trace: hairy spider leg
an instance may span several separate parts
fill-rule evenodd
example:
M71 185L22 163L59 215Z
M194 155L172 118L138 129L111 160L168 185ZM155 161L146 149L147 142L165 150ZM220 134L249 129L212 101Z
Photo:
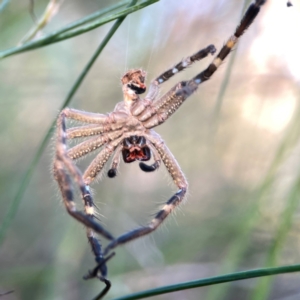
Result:
M113 252L105 258L103 254L101 245L98 239L95 238L91 229L87 228L87 232L88 238L92 248L92 250L95 255L95 259L97 263L97 265L93 270L89 270L88 274L83 277L86 280L94 278L97 278L105 284L105 286L101 292L94 298L96 299L101 299L108 292L111 287L111 283L107 278L107 269L106 262L110 259L115 255L115 252Z
M190 95L196 91L198 87L202 82L207 81L211 77L231 51L239 39L245 31L251 24L260 11L260 7L265 3L265 0L257 0L249 6L234 34L229 38L218 54L204 71L195 76L192 80L179 82L169 91L163 96L155 101L138 115L138 119L143 122L144 128L152 128L166 121L181 105Z
M66 138L69 139L88 137L96 135L100 135L106 133L119 130L123 127L126 120L126 114L124 119L124 114L120 113L101 114L88 112L83 111L69 108L65 108L61 113L65 114L66 118L78 121L84 123L90 123L90 125L75 127L70 128L66 129Z
M117 131L113 131L106 133L104 133L99 136L91 138L69 149L67 153L70 158L74 160L79 158L92 152L100 148L105 144L118 138L123 135L123 130L115 130Z
M158 82L156 83L161 84L168 80L177 73L182 71L188 67L193 63L198 61L206 57L210 54L212 55L216 53L216 49L214 45L210 45L203 49L202 49L196 53L184 59L173 67L163 73L154 80L154 82Z
M104 251L104 255L108 254L111 250L118 246L126 243L137 238L144 236L152 232L158 228L167 217L183 200L187 191L188 185L187 181L178 163L175 158L172 154L159 135L153 131L145 134L146 139L150 141L155 149L156 149L158 154L161 158L168 171L179 190L170 198L162 208L155 216L149 224L133 230L126 233L120 236L116 239L110 242Z
M122 128L124 125L124 117L121 113L115 114L114 112L108 115L93 113L85 112L78 110L67 108L66 107L63 111L67 118L75 120L86 123L91 123L93 124L80 127L76 127L70 128L66 130L66 139L84 138L96 135L96 137L91 138L69 149L67 155L72 159L77 159L100 148L106 143L115 139L121 136L123 132Z
M110 287L110 283L108 279L106 279L107 273L106 261L114 255L112 254L107 257L104 257L100 242L94 235L94 231L110 240L114 239L112 235L97 222L95 221L93 200L88 185L85 184L80 170L76 167L67 153L66 146L66 129L65 120L66 116L64 110L59 116L57 122L57 142L56 155L54 163L54 176L58 183L66 209L70 215L85 225L87 229L87 236L94 254L97 265L92 272L85 276L85 279L96 277L101 281L105 283L105 287L101 293L103 295L107 293ZM72 186L72 182L69 175L72 175L80 190L84 205L84 212L77 210L74 200Z
M116 149L114 154L112 158L112 162L110 167L107 173L107 174L109 178L113 178L117 175L117 171L120 163L120 160L122 152L123 145L121 143Z
M114 128L110 128L113 126L94 124L69 128L66 131L66 138L69 139L82 138L100 135L112 131L116 131L122 128L124 126L124 123L114 124Z
M84 276L84 279L88 279L97 277L101 281L105 283L105 287L104 288L97 297L98 300L105 295L109 290L111 286L110 281L106 278L107 274L107 269L106 264L107 260L111 258L114 254L114 252L105 258L104 257L102 251L100 242L95 238L88 233L88 237L90 243L98 266L91 271L89 271L88 275ZM63 168L63 164L61 160L57 158L57 162L55 166L55 175L57 179L58 183L63 199L68 211L73 209L74 205L73 197L72 184L70 177ZM87 232L92 232L92 229L87 228Z
M70 119L79 121L84 123L88 123L102 125L104 130L105 125L110 123L113 122L109 120L109 115L94 113L82 111L70 108L65 108L62 112L66 117Z
M54 170L55 178L59 184L59 179L57 176L57 174L68 171L72 176L77 184L81 193L81 196L84 202L85 208L86 211L90 211L93 206L93 201L90 192L89 188L83 180L81 172L68 156L66 148L66 136L65 132L66 128L65 123L65 115L63 111L59 116L57 122L57 141L56 156L54 162ZM64 203L69 214L82 223L88 227L89 227L108 239L113 239L113 236L107 231L99 224L92 219L88 214L77 210L72 194L70 192L72 188L71 184L68 188L65 184L64 186L60 186L60 188L67 188L64 193L65 197L66 196L70 195L70 198L65 198Z
M89 185L98 175L102 170L104 166L109 159L115 151L124 138L122 137L119 138L108 143L104 146L104 147L99 153L92 161L86 170L83 175L83 179L86 184Z
M257 0L249 6L242 19L234 34L230 37L226 43L222 48L215 59L213 61L207 68L192 79L198 84L207 80L211 77L223 61L228 55L237 42L239 38L243 35L245 31L252 23L258 14L262 5L267 1L265 0Z
M214 54L216 51L215 45L210 45L205 48L190 56L184 59L173 67L169 69L163 73L151 82L149 87L149 91L143 101L139 101L132 109L131 111L134 116L136 116L143 112L145 108L151 104L155 100L158 95L159 91L159 85L163 83L179 72L185 69L195 62L200 60L204 58L210 54Z

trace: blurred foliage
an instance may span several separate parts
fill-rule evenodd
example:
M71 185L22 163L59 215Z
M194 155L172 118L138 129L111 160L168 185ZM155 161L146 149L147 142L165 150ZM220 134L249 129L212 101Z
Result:
M190 189L188 200L156 233L117 249L117 256L109 262L109 277L114 284L107 299L142 290L247 269L298 263L300 259L299 214L299 121L299 48L294 37L300 34L300 10L296 2L293 8L286 8L284 1L268 1L258 18L240 41L230 73L226 72L229 64L228 59L216 74L193 95L170 120L157 129L179 162L189 181ZM51 174L53 143L49 143L34 173L0 250L0 293L15 290L4 299L90 299L99 292L102 284L96 281L85 282L80 278L95 265L82 226L67 216ZM243 3L237 0L183 1L162 0L127 17L94 64L69 105L82 110L105 113L111 111L122 96L119 79L127 68L141 67L148 71L149 80L183 58L212 43L219 49L235 28L240 17ZM1 201L0 220L3 220L20 186L21 181L46 133L75 82L112 25L108 24L76 37L39 49L2 59L0 63L0 116L1 158L0 179ZM175 189L163 167L157 172L148 175L140 171L137 165L121 165L120 175L114 180L104 177L93 186L96 201L101 213L101 221L116 235L146 222ZM264 279L252 279L158 296L154 299L274 299L299 299L299 276L295 273ZM30 14L30 1L9 1L0 12L0 51L16 46L34 24ZM54 17L41 32L45 36L77 20L116 3L111 1L93 1L65 0ZM177 81L191 77L208 64L209 58L195 65L165 84L161 90L166 91ZM35 1L35 14L41 17L49 1ZM228 81L221 104L217 99L224 81Z

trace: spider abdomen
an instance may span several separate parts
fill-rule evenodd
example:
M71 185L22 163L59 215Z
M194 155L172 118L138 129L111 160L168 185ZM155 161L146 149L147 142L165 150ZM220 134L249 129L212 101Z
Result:
M151 156L151 152L150 149L147 144L145 138L146 137L133 135L123 140L123 146L122 151L123 159L125 163L130 163L136 161L136 160L141 161L146 161L150 160Z

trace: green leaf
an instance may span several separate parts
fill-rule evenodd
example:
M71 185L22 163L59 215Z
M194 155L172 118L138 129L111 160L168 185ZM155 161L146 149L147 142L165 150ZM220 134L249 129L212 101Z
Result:
M104 10L102 10L67 26L58 31L52 33L44 37L10 49L0 52L0 59L19 53L39 48L68 39L87 32L103 25L114 20L123 18L132 13L154 3L160 0L148 0L135 5L131 6L120 11L111 14L106 16L107 12L113 11L123 6L123 3L116 6L116 5ZM103 16L100 19L99 16Z
M245 271L219 276L190 281L173 285L166 286L154 289L144 291L121 297L113 299L116 300L129 300L140 299L159 295L178 291L206 286L235 281L266 276L287 273L296 272L300 272L300 265L292 265L290 266L285 266L273 268L265 268Z

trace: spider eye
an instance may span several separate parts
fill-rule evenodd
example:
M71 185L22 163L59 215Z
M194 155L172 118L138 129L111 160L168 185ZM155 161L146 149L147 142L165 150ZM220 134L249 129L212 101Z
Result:
M145 92L146 90L146 86L143 84L129 83L131 84L127 84L127 87L134 91L137 94L141 94Z

